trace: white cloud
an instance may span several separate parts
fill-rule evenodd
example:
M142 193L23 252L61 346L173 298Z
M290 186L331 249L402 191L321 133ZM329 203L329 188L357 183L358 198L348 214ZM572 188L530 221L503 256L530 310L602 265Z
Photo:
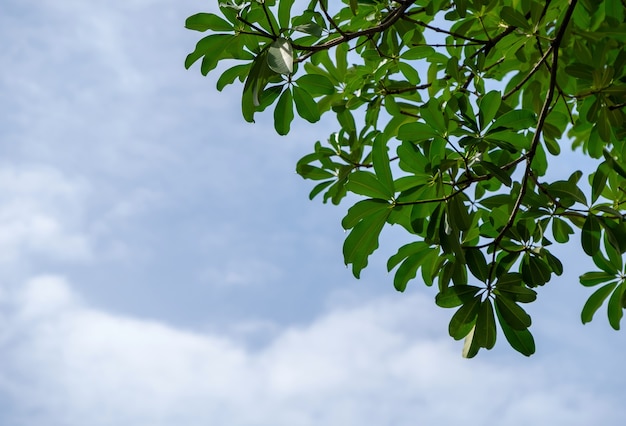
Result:
M88 307L73 294L64 278L43 275L27 282L14 300L14 314L4 323L13 332L0 349L4 354L0 372L0 392L11 395L12 411L0 415L6 425L19 418L24 425L84 425L87 420L90 425L201 425L212 424L245 425L277 425L448 424L485 424L518 425L549 421L553 425L607 423L625 415L617 394L595 393L583 382L577 381L557 364L535 362L507 353L466 361L459 356L460 345L444 336L441 329L446 315L432 309L431 302L420 296L373 300L357 308L334 308L306 325L281 328L262 348L249 348L223 333L198 333L177 329L159 322L114 315ZM617 357L606 359L617 363Z
M83 216L81 204L90 190L89 186L81 177L64 175L57 170L49 167L1 164L0 169L0 242L0 261L6 264L24 258L26 254L43 255L48 258L64 260L83 260L91 257L91 248L87 236L81 231Z

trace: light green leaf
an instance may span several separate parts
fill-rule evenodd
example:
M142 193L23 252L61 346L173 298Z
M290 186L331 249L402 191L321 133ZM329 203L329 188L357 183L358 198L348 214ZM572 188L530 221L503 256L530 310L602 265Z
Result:
M413 141L418 142L431 139L440 135L437 131L427 124L419 122L413 122L404 124L398 129L398 134L397 139L404 141Z
M284 38L280 38L276 40L269 46L267 58L268 65L270 69L279 74L290 75L293 71L293 50L290 41Z
M481 128L485 128L495 117L497 113L501 103L501 95L499 91L494 90L486 94L480 99L479 104L479 120Z

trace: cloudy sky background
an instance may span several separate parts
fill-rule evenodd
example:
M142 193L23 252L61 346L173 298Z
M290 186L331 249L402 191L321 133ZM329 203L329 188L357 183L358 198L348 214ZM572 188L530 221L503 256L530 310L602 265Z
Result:
M0 371L0 425L250 425L477 424L525 425L534 422L562 425L617 423L625 417L623 374L624 334L610 330L603 307L592 324L580 325L579 312L589 292L578 284L577 276L590 266L575 246L558 250L568 271L541 290L539 301L529 308L539 353L528 359L512 351L504 341L471 361L460 358L461 344L446 336L451 313L433 305L434 291L414 282L404 295L396 293L384 268L386 257L403 241L401 232L386 232L380 250L358 282L342 264L340 219L348 206L332 207L306 198L311 186L294 173L295 162L334 128L297 121L289 137L275 135L270 117L261 115L254 126L244 122L239 111L240 86L218 94L214 77L203 78L197 69L185 71L182 62L201 35L182 28L187 15L214 9L214 1L123 0L0 0ZM557 168L577 161L570 157L556 163Z

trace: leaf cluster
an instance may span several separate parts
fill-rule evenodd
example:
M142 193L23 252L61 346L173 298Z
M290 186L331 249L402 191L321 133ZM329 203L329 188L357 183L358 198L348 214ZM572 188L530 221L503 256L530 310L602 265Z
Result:
M564 272L562 262L549 251L553 243L565 244L579 232L581 249L599 269L580 276L582 286L598 286L582 309L582 322L587 323L606 300L610 326L618 330L626 303L626 272L622 258L626 250L626 120L623 112L626 105L626 7L622 0L496 0L418 0L408 1L360 0L296 2L292 0L231 0L218 3L221 16L203 12L187 18L187 29L209 32L186 59L186 68L201 60L200 71L207 75L221 60L230 65L217 80L218 91L237 80L243 84L242 115L252 122L256 113L273 105L275 130L286 135L296 115L314 124L326 113L336 117L338 129L296 164L301 177L317 182L309 195L337 204L350 192L362 198L349 208L341 224L348 232L343 248L344 260L358 279L378 245L379 235L387 225L401 226L413 239L387 261L396 290L403 292L415 277L436 289L436 305L455 309L448 330L453 339L465 339L463 355L472 358L481 348L492 349L499 328L512 348L527 356L535 352L530 317L521 305L536 301L537 289ZM574 168L566 180L552 180L549 171L567 144L597 168L588 177Z

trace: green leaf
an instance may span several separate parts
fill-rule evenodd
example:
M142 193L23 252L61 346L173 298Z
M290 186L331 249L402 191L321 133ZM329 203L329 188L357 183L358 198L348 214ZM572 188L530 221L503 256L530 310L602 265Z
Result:
M524 355L529 356L535 352L535 344L533 336L527 329L521 330L516 330L509 326L502 316L497 303L496 306L496 314L506 339L513 348Z
M388 188L383 185L373 173L372 173L359 170L351 173L346 188L354 193L377 199L391 199L394 194L389 192Z
M413 254L407 257L401 264L394 276L394 286L397 291L403 292L406 288L408 282L415 277L419 268L424 262L425 258L424 253L430 250L427 246L419 253Z
M477 316L473 338L478 346L490 349L496 344L496 327L492 303L489 297L480 303L480 308Z
M435 296L435 301L438 306L445 308L451 308L459 306L471 299L482 289L479 287L468 285L457 285L449 287L446 287Z
M512 26L524 29L530 29L530 24L522 14L516 10L509 6L504 6L501 11L500 17L508 24Z
M319 121L320 115L317 103L315 101L309 93L297 86L292 87L293 92L293 96L297 112L299 116L312 123Z
M375 215L390 208L390 204L382 200L372 199L368 199L366 200L362 200L358 202L349 209L348 212L341 222L343 228L347 230L353 228L361 221L367 218L367 217Z
M543 285L549 281L551 277L552 270L543 260L536 256L525 254L522 260L521 271L524 283L531 287Z
M466 261L471 273L482 282L486 282L488 278L488 266L485 259L484 255L481 250L473 248L465 250L465 257Z
M199 13L186 18L185 27L192 30L203 32L208 30L217 31L233 31L233 25L216 15L209 13Z
M282 29L288 28L290 23L290 18L292 5L293 5L295 0L280 0L278 3L278 21L281 28Z
M452 317L449 324L449 335L458 341L468 335L470 331L474 326L476 318L477 317L481 302L481 296L476 296L464 303L455 313Z
M599 165L593 177L592 184L592 203L595 203L603 191L606 186L608 176L609 172L609 167L606 161Z
M305 74L296 80L297 85L305 90L309 93L314 96L321 95L331 95L335 92L335 88L332 82L326 76L317 74Z
M487 161L480 161L478 164L486 169L488 173L492 175L506 186L510 188L512 184L512 180L508 173L504 171L496 165Z
M616 279L616 274L611 274L606 272L600 271L593 271L585 273L579 277L580 283L584 286L591 287L589 286L594 286L601 283L610 281Z
M573 234L574 232L570 225L566 222L558 217L554 217L552 221L552 232L555 239L559 243L565 243L569 241L569 235Z
M450 224L456 226L457 229L464 231L468 230L472 224L472 220L467 208L462 200L463 194L458 194L448 200L446 205L448 213L448 219Z
M203 63L200 71L205 75L214 68L220 58L223 57L224 50L226 47L235 37L228 34L213 34L201 39L196 45L195 50L186 57L185 64L185 68L188 69L198 60L204 57Z
M601 287L592 294L586 302L581 313L581 320L584 325L592 320L595 313L603 303L610 293L614 290L617 285L617 282L613 282L605 285Z
M437 131L427 124L419 122L412 122L404 124L398 129L398 133L397 138L403 141L413 141L418 142L431 139L440 135Z
M254 113L261 103L261 96L271 77L276 75L267 64L267 50L263 50L254 60L244 86L244 90L242 98L242 112L245 120L249 122L254 122Z
M502 293L496 297L495 302L504 321L512 328L516 330L524 330L531 326L531 317L516 303L505 295L505 293Z
M360 272L368 265L368 258L378 247L378 237L384 226L387 218L391 211L390 207L384 210L380 210L364 218L351 230L346 239L343 246L344 261L346 265L352 264L352 270L353 274L356 278L360 278Z
M533 290L520 283L516 284L508 284L501 279L496 283L496 294L502 295L506 297L515 302L526 303L530 303L536 300L537 296L537 292Z
M372 150L372 157L373 167L377 178L380 183L385 189L387 195L393 197L395 192L393 179L390 164L386 139L381 133L374 139Z
M423 252L429 248L428 244L422 241L418 241L404 245L398 250L398 252L389 258L387 264L387 270L390 271L394 268L401 262L408 257Z
M618 173L621 177L626 178L626 170L620 165L618 161L616 161L610 153L605 149L603 152L606 162L614 171Z
M547 190L551 195L565 203L569 200L573 202L578 202L582 204L587 205L587 200L584 194L576 184L568 181L557 181L547 186Z
M493 132L497 129L503 128L517 130L527 129L533 127L536 123L536 115L531 110L520 109L522 110L513 110L506 113L497 118L493 124L489 127L488 134Z
M481 128L485 128L495 117L497 113L501 103L501 95L499 91L494 90L486 94L480 99L479 104L479 120Z
M274 111L274 122L277 133L281 135L286 135L290 129L290 125L294 118L293 107L293 100L290 88L286 88L283 92L280 97Z
M278 38L269 46L267 58L268 65L270 69L279 74L290 75L293 71L293 50L290 41L284 38Z
M242 79L248 74L250 66L249 64L245 64L241 65L237 65L230 68L223 72L219 78L216 84L217 90L222 91L224 87L228 85L233 83L236 78Z
M592 256L600 250L601 230L601 224L599 220L593 214L589 214L586 219L583 225L581 235L581 241L583 249L587 255Z
M620 330L620 323L623 316L622 298L625 292L626 282L622 282L615 290L610 297L608 302L607 311L609 322L612 328L616 330Z
M462 358L472 358L478 354L480 347L477 343L475 337L475 331L476 327L474 324L471 328L469 332L465 337L462 352Z

